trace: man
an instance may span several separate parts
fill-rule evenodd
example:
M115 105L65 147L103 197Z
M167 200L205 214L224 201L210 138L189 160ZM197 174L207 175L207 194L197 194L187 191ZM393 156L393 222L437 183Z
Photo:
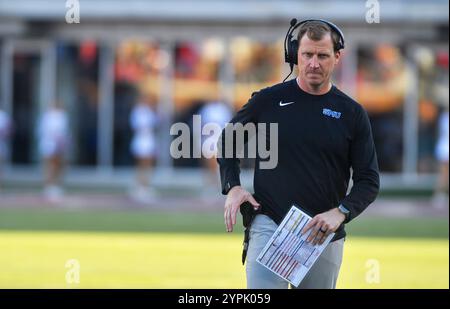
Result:
M433 90L435 102L440 106L441 112L438 118L438 131L437 142L435 148L435 156L438 162L438 175L432 200L432 206L441 210L447 208L449 204L449 140L449 97L448 86L449 82L448 59L448 53L442 53L437 54L437 72L438 72L436 81Z
M204 105L202 107L199 112L201 116L202 128L207 124L215 124L223 129L228 122L232 117L232 113L231 109L228 104L220 100L208 102ZM209 149L206 147L203 151L206 157L203 159L203 163L207 171L207 183L203 191L208 197L212 190L215 194L218 183L218 168L216 163L215 156L217 149ZM202 145L209 136L202 135ZM219 131L215 137L218 138ZM212 145L216 147L216 144Z
M40 152L45 164L45 179L44 196L51 202L60 202L64 194L61 184L61 177L63 176L64 158L68 147L69 133L69 126L67 113L63 107L61 102L57 101L55 103L49 106L40 119L38 131Z
M156 156L156 136L155 131L158 125L158 117L155 111L155 101L150 94L141 94L140 99L134 107L130 115L130 124L134 134L131 144L131 151L136 160L137 180L136 188L132 190L131 197L137 201L144 204L153 201L155 197L155 191L149 185L152 169Z
M231 123L278 123L278 165L272 169L258 169L260 158L256 157L253 195L240 186L239 173L239 160L235 158L218 157L221 173L222 193L227 195L224 214L227 231L231 232L236 221L236 215L241 205L246 201L259 210L251 225L246 270L248 288L288 288L288 283L256 262L257 257L292 205L296 204L313 217L303 232L312 231L308 240L314 244L322 243L330 233L336 233L334 238L324 251L301 283L299 288L335 288L342 259L345 234L344 225L359 215L377 196L379 189L379 178L377 160L369 120L365 110L356 102L336 88L330 81L332 73L340 58L339 33L324 21L307 21L300 26L297 39L299 43L297 55L298 75L296 79L264 89L256 93L231 121ZM346 195L350 177L350 169L353 170L353 186L350 193ZM222 149L227 144L221 138Z
M439 117L438 123L439 133L435 151L436 157L439 163L438 176L432 200L432 206L437 209L445 209L448 205L449 177L449 112L447 107L447 110L444 110Z

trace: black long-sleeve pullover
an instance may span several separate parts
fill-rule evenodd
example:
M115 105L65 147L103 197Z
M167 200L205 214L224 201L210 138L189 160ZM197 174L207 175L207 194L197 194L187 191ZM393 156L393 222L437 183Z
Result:
M313 95L303 91L294 79L256 92L230 122L231 124L265 123L268 128L270 123L278 123L278 163L274 169L261 169L259 165L262 160L257 151L254 178L254 197L262 206L263 212L268 214L278 225L293 204L298 205L311 216L327 211L341 204L351 212L345 224L360 214L377 196L379 189L379 174L376 154L369 119L363 107L334 86L325 95ZM235 153L231 158L218 158L221 177L222 193L226 195L233 186L240 185L240 162ZM344 223L336 232L334 240L345 237ZM350 192L346 195L352 170L353 184ZM219 138L219 148L225 149L225 138ZM266 131L266 139L270 141L270 134Z

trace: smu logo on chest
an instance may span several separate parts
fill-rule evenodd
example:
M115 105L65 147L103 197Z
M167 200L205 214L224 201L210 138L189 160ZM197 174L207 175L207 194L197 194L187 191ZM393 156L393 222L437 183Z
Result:
M341 112L334 111L330 109L324 108L323 107L323 112L322 110L323 115L334 118L339 119L341 116Z

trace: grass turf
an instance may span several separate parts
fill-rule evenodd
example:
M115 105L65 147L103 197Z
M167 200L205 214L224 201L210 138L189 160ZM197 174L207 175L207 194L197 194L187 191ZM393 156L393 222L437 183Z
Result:
M115 211L51 209L0 209L0 230L65 231L131 232L180 233L193 233L222 234L225 230L222 213L210 212L152 212L143 210ZM346 230L350 236L376 237L435 238L448 239L448 218L391 218L367 217L361 216L346 226ZM236 232L242 232L243 228L238 214L238 222L235 227Z
M240 222L234 234L225 234L221 214L213 213L155 213L140 211L127 212L44 210L22 210L0 209L0 288L225 288L245 288L245 273L240 261L242 237ZM449 288L448 219L405 219L361 218L348 226L349 236L345 245L344 259L338 284L338 288ZM66 261L76 259L80 264L80 284L70 284L66 282ZM372 276L374 267L379 267L379 278Z

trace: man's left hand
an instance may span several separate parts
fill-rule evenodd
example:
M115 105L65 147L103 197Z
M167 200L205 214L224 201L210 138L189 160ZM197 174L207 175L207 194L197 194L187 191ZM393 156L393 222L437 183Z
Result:
M307 242L312 242L313 245L319 244L321 245L330 234L336 231L339 227L345 220L345 215L340 212L338 208L334 208L328 211L317 215L311 219L305 227L302 234L306 234L311 229L311 232L307 239Z

